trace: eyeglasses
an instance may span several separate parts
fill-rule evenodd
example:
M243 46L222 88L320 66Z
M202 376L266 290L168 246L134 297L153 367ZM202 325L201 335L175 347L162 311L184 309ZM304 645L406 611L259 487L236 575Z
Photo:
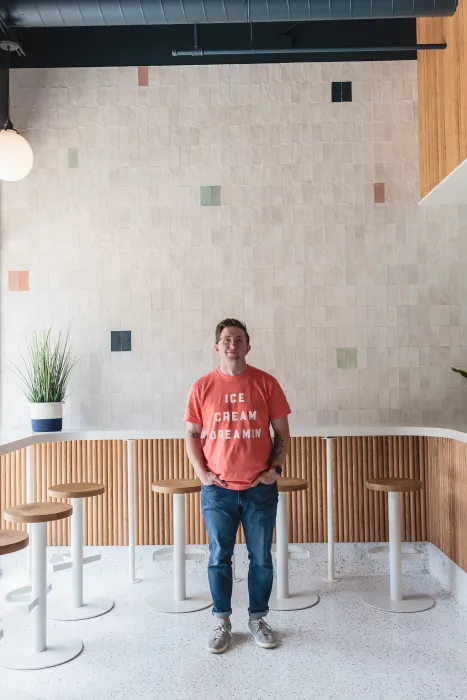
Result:
M238 337L240 338L224 338L219 341L221 343L225 346L229 346L233 342L235 346L236 345L241 346L247 343L246 342L243 338Z

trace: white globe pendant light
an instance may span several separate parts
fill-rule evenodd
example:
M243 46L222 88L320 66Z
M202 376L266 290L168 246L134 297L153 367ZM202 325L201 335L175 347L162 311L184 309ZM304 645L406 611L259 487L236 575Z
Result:
M7 102L7 117L4 125L0 130L0 180L12 182L21 180L27 176L32 168L34 160L34 155L31 147L27 140L15 130L9 116L9 60L11 51L23 52L16 42L12 40L5 40L0 42L0 48L7 51L8 55L8 60L6 85L5 94Z
M18 133L13 127L10 121L0 132L0 179L8 182L18 181L26 177L32 169L34 158L33 152L31 147L27 140Z

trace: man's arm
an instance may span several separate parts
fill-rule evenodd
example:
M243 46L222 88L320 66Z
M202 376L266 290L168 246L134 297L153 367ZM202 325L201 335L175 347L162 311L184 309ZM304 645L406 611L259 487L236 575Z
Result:
M268 461L269 470L262 473L252 485L253 487L260 483L271 485L277 480L278 475L273 467L279 466L283 467L289 449L290 441L290 434L288 420L288 416L272 420L271 423L274 433L273 446Z
M289 450L290 442L290 434L288 421L288 417L287 416L271 421L271 423L274 433L273 445L268 462L268 466L270 467L278 466L283 467Z
M205 460L201 442L202 428L201 424L191 423L187 423L187 426L185 442L187 454L197 476L203 485L209 485L216 484L224 486L225 484L214 474L206 468Z

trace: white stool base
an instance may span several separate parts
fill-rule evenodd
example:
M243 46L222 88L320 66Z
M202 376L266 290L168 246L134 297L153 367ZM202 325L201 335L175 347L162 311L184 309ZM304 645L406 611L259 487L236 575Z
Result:
M71 639L52 633L48 633L47 638L47 647L45 651L41 652L35 652L28 648L29 639L25 640L20 640L24 643L19 644L9 639L8 644L0 646L0 666L11 669L18 670L35 670L57 666L72 660L80 654L83 648L83 643L81 640Z
M327 583L335 583L341 580L340 578L336 578L336 577L333 578L323 577L322 580L323 581Z
M34 696L27 693L20 691L16 691L6 687L0 686L0 697L4 700L38 700L37 696Z
M309 592L297 592L295 593L289 594L289 597L280 599L276 595L272 595L269 602L269 607L271 610L282 611L287 611L300 610L312 607L319 602L319 597L317 594Z
M47 604L47 618L55 620L68 621L73 621L89 619L101 616L111 611L114 606L114 601L106 597L100 597L84 603L80 608L73 608L67 599L50 600Z
M202 610L212 606L212 599L208 591L202 585L194 585L191 581L187 587L187 598L183 601L175 601L173 585L158 588L146 598L146 602L148 606L159 612L172 613L187 613Z
M397 601L391 600L388 592L384 591L368 591L361 595L363 603L369 606L384 611L398 613L412 613L421 612L430 609L434 604L434 599L427 595L415 593L403 596L402 601Z

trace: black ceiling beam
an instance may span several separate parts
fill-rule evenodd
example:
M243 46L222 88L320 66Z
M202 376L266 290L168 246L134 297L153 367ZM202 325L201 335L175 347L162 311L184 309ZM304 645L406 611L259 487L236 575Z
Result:
M204 65L211 64L318 61L416 60L416 52L407 52L349 53L344 55L337 53L254 56L176 57L172 55L172 49L189 49L193 47L193 26L173 26L99 27L16 29L17 36L26 54L22 59L12 55L12 67L42 68L59 67L89 67L155 65ZM390 46L411 46L416 44L416 20L411 19L308 22L300 23L291 28L291 23L267 23L254 25L254 44L255 48L322 47L328 51L333 47L343 47ZM249 25L201 25L199 33L199 44L205 49L249 49L251 45Z

